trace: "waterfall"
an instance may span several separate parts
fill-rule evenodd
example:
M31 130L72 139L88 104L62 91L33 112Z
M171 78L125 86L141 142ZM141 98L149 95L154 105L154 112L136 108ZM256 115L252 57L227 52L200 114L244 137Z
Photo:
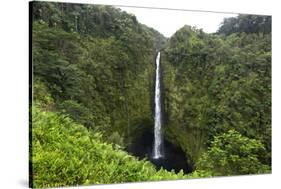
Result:
M155 91L155 97L154 99L155 103L155 107L154 126L154 139L153 154L153 158L156 159L163 157L162 151L162 147L163 139L161 129L162 120L161 115L161 100L160 75L160 65L159 67L160 61L160 52L158 52L156 59L156 72Z

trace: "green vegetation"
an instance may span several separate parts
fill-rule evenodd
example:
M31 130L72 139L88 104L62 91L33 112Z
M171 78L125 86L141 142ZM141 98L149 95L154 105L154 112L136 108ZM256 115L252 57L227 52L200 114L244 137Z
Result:
M33 94L31 125L31 145L30 158L32 171L31 187L51 187L84 184L100 184L155 180L192 178L216 176L267 173L271 173L271 17L244 15L225 19L217 33L209 34L190 26L184 26L168 39L155 30L138 22L135 16L110 6L41 2L32 2L32 36ZM155 53L161 48L161 65L163 89L164 136L168 141L181 148L187 156L193 172L187 175L161 169L157 171L154 165L147 160L140 160L124 151L142 133L153 127L153 93L154 89Z
M229 35L233 33L239 33L244 32L248 34L253 33L258 33L267 34L271 33L271 16L267 16L249 15L239 15L238 17L226 18L223 22L221 26L218 31L219 34L228 35Z
M157 171L149 161L142 160L138 160L134 157L119 149L114 148L111 144L104 143L100 134L90 132L83 126L73 122L70 118L57 113L41 111L38 107L34 107L32 111L32 124L33 128L32 143L32 157L34 180L33 187L52 187L82 184L94 184L117 183L137 181L147 181L169 179L179 179L188 178L181 172L177 174L162 169Z
M244 174L248 174L267 173L269 170L269 166L262 163L260 161L266 154L265 148L261 142L254 139L250 139L241 135L237 131L233 130L229 130L228 132L214 138L214 141L212 141L211 146L200 158L198 162L197 169L200 170L209 171L214 176L239 175Z
M69 115L73 120L97 131L104 133L106 137L110 137L109 133L116 133L121 137L125 137L127 144L144 128L153 125L153 116L151 104L153 80L154 67L153 63L156 50L161 44L155 39L162 39L162 44L165 39L162 35L152 29L138 23L135 17L110 6L93 6L73 4L38 2L33 2L32 48L33 54L34 87L43 85L45 89L35 91L34 96L35 101L49 92L54 101L52 109L57 110Z
M163 54L162 61L164 80L165 99L164 100L165 113L167 117L165 133L168 139L173 143L181 147L186 153L193 160L192 164L196 167L199 159L208 148L215 137L226 133L231 129L240 133L243 137L247 137L257 142L260 141L265 148L265 155L257 157L259 161L271 167L271 33L265 33L254 30L248 30L249 33L232 31L227 25L222 25L219 31L228 29L229 35L207 34L195 28L189 26L185 26L176 32L169 40L168 45ZM224 170L220 173L235 174L258 173L261 171L245 171L237 172L224 166ZM236 17L235 20L245 19L252 20L251 16ZM262 17L258 20L271 20ZM227 19L223 23L228 23ZM242 28L239 24L237 28Z

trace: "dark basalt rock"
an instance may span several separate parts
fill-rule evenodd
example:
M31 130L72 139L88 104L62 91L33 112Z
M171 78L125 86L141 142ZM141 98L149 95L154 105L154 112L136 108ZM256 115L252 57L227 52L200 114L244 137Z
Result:
M163 158L155 159L152 158L152 152L153 148L154 136L152 131L148 130L143 133L128 147L127 151L131 154L141 159L145 158L152 162L156 167L158 170L162 167L167 170L170 171L173 169L176 173L180 171L182 169L184 173L188 173L192 172L192 167L187 164L187 158L182 150L169 142L164 138L164 156Z

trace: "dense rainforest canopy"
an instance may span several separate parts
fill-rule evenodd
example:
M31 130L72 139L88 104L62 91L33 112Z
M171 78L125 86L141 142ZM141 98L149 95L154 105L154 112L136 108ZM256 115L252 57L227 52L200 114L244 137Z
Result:
M234 129L244 136L256 139L263 143L267 153L261 155L261 161L267 165L271 165L271 34L266 34L253 30L252 33L238 32L228 35L221 35L207 34L189 26L184 26L173 35L164 51L166 56L162 60L165 90L165 104L167 123L166 134L170 139L181 145L192 157L195 163L201 155L210 145L215 136L226 132L230 129Z
M61 186L80 184L108 183L187 178L228 175L267 173L271 171L271 17L246 15L225 19L216 34L208 34L199 29L189 26L184 26L168 39L155 30L138 22L136 17L111 6L42 2L32 2L31 12L33 91L31 106L31 149L30 153L31 175L31 185L35 187ZM148 160L141 160L129 154L126 150L142 133L153 128L154 115L153 110L155 55L158 50L162 50L161 65L164 118L164 135L165 139L182 149L188 158L188 164L192 166L193 172L187 175L182 172L177 173L164 170L157 170Z

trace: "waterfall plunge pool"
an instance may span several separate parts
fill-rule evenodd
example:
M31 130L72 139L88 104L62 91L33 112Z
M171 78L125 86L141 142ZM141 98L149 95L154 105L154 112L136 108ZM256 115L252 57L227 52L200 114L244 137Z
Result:
M152 130L148 130L144 132L138 138L134 140L127 150L129 153L141 159L145 158L150 161L155 165L158 170L162 167L170 172L173 168L174 169L176 173L180 171L182 169L185 174L192 172L192 166L187 164L188 160L185 154L182 150L163 138L164 149L163 150L163 157L157 159L153 158L153 152L154 134Z

